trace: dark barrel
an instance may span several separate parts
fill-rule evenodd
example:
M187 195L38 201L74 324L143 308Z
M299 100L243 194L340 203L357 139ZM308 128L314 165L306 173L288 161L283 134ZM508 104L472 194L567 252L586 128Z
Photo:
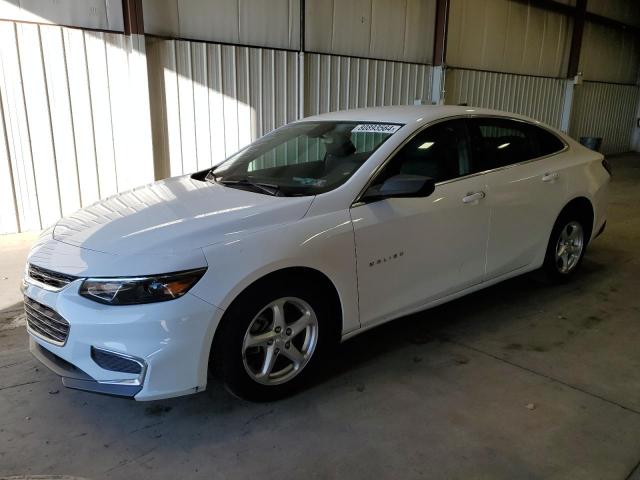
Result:
M580 137L579 143L592 150L597 151L599 152L601 147L602 141L603 139L600 137Z

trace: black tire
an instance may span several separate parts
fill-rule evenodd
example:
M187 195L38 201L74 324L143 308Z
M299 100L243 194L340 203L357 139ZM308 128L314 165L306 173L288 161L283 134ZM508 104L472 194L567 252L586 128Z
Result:
M324 358L338 343L335 322L330 322L330 315L334 314L331 301L326 297L327 293L306 281L295 277L286 278L278 277L276 281L260 282L249 288L238 297L227 310L222 320L212 351L214 373L220 378L231 393L246 400L260 402L277 400L292 394L308 383L323 362ZM317 339L313 351L302 368L290 379L278 384L263 384L254 379L246 369L253 369L245 364L245 357L243 353L245 336L252 324L269 323L269 312L273 315L273 310L263 311L270 303L283 298L296 299L306 303L312 310L317 320ZM285 316L289 320L297 316L298 303L285 303L283 310L287 312ZM267 345L253 348L255 355L246 357L251 361L265 354ZM302 353L304 345L300 346L300 338L307 335L306 330L289 343L296 343ZM290 362L283 349L277 362ZM274 371L281 367L276 362ZM276 342L284 342L279 337ZM277 343L282 349L284 344ZM274 328L271 324L267 329ZM260 314L260 319L255 319Z
M579 269L584 257L588 243L590 234L590 229L588 220L576 210L569 210L562 213L556 221L552 230L547 248L543 269L548 279L556 283L564 283L572 279ZM557 253L563 232L571 231L571 225L579 225L582 233L581 237L582 245L579 255L576 260L568 270L563 267L564 262L558 258Z

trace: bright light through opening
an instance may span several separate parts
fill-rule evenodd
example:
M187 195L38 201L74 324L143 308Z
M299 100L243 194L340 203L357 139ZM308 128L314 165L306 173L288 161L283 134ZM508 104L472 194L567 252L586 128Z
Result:
M422 149L424 150L428 149L434 145L434 142L426 142L424 143L418 147L418 149Z
M505 143L500 145L496 148L500 149L503 149L509 146L511 144L509 143Z

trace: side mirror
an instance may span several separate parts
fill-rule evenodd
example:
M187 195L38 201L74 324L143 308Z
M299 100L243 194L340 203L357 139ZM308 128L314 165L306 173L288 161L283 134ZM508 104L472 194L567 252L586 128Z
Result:
M389 198L417 198L426 197L432 194L435 189L435 182L432 178L418 175L412 175L400 174L388 178L383 184L370 187L365 193L362 200L367 202Z

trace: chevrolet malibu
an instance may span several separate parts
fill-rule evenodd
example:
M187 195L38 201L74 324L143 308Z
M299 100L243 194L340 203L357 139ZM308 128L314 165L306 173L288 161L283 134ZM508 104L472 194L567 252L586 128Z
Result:
M209 375L217 375L232 393L251 400L270 400L287 395L305 383L339 342L393 319L440 304L529 271L541 269L553 280L566 281L576 273L589 243L605 228L609 166L600 154L583 147L564 134L529 118L495 111L458 107L411 106L354 110L311 117L275 130L211 169L158 182L105 199L58 222L42 236L29 254L23 286L31 352L60 376L67 387L146 400L189 394L205 389Z

